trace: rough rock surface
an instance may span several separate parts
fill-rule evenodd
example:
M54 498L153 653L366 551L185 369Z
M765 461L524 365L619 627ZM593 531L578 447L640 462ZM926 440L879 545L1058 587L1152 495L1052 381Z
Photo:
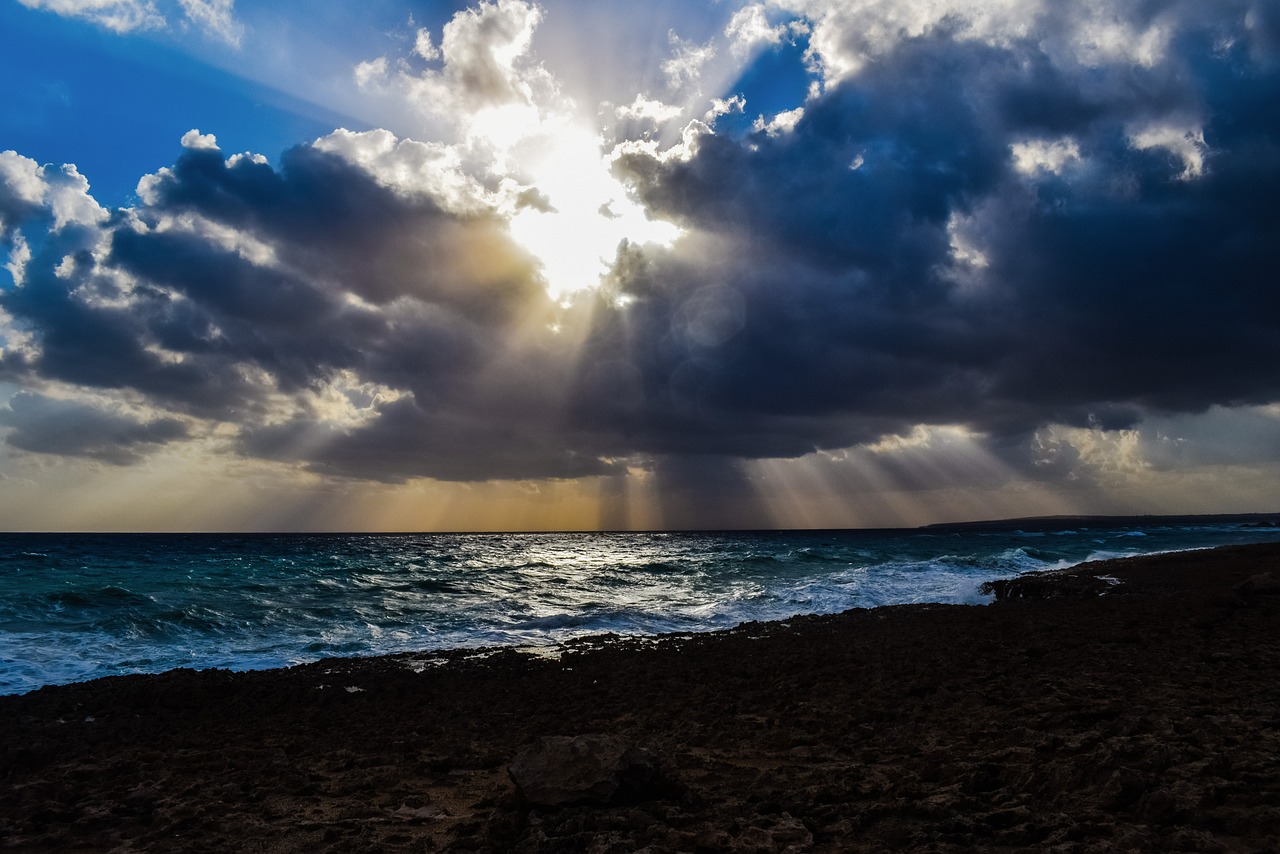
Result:
M1242 583L1280 567L1280 544L1155 557L1083 567L1078 574L1120 579L1104 596L1008 599L989 606L903 606L745 626L712 635L574 643L559 660L477 651L324 662L272 672L178 671L155 677L117 677L0 699L0 851L262 852L373 851L589 852L1162 851L1280 851L1280 596L1241 593ZM519 796L507 770L513 759L544 737L592 733L652 752L682 785L610 802L541 806Z
M507 768L520 796L528 803L540 806L559 806L576 803L624 803L661 795L669 785L663 777L657 756L650 751L633 747L609 735L590 734L579 736L546 736L521 751Z
M986 582L981 585L981 592L995 596L997 601L1016 599L1048 599L1064 597L1091 597L1103 595L1111 591L1118 582L1108 576L1094 575L1071 570L1060 571L1032 572L1012 578Z
M1236 592L1244 596L1271 595L1280 595L1280 579L1271 572L1264 572L1250 577L1236 586Z

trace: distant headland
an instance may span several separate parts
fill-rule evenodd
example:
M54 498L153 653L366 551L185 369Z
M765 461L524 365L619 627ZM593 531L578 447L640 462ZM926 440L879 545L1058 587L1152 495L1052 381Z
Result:
M1040 530L1064 530L1082 527L1109 528L1130 527L1213 525L1244 525L1258 527L1280 527L1280 512L1270 513L1157 515L1060 515L993 520L941 523L922 526L921 530L964 530L987 529L995 531L1005 531L1032 528Z

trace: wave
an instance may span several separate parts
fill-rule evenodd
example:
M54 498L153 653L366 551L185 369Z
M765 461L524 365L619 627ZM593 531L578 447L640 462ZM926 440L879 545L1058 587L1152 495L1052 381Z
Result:
M717 534L495 535L280 537L67 537L26 535L22 547L9 549L0 570L0 694L111 674L213 666L241 669L286 665L335 655L368 655L484 645L550 645L586 635L708 631L751 621L907 603L984 604L981 583L1012 575L1065 567L1085 560L1262 540L1275 532L1207 526L1199 529L1085 530L1046 538L1035 532L949 534L858 532Z

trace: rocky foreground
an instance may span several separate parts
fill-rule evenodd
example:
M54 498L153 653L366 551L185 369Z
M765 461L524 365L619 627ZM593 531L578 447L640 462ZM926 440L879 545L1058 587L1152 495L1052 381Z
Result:
M240 673L209 671L106 679L0 699L0 849L24 851L566 851L607 852L972 850L1141 851L1280 851L1280 543L1100 563L994 586L999 601L988 607L904 606L746 626L717 635L578 644L555 661L507 651L329 661L283 671Z

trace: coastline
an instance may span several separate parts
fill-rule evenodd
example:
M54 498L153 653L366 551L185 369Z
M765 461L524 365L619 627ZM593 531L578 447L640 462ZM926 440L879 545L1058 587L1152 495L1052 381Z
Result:
M1278 536L1246 523L1206 518L1203 524L1135 527L1106 520L1070 528L1024 526L1018 519L999 529L943 532L922 530L728 533L467 535L183 535L12 535L2 539L12 558L0 578L0 696L134 672L157 674L179 668L273 669L335 657L363 657L479 646L551 647L573 638L600 634L647 635L713 631L748 622L907 603L985 604L979 584L1018 574L1068 566L1093 559L1253 542Z
M701 634L569 642L557 660L503 649L328 660L278 671L176 671L154 676L121 676L0 698L0 846L9 850L369 850L842 850L1010 848L1252 850L1280 847L1280 598L1252 579L1267 572L1280 581L1280 542L1102 561L1044 575L989 606L904 605L763 623ZM531 804L508 772L515 759L542 738L598 735L646 757L649 786L565 805Z

